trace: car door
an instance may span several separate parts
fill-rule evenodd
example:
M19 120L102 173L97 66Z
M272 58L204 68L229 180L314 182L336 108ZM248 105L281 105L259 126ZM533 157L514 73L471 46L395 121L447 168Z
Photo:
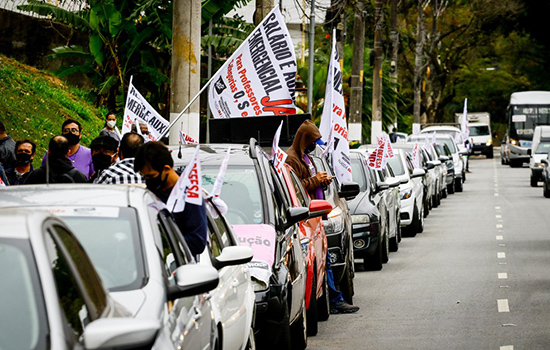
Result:
M211 292L212 296L212 302L216 304L219 318L223 325L223 340L224 348L235 349L239 349L244 345L242 343L249 331L250 322L246 319L252 315L251 310L246 310L254 307L254 303L247 305L253 296L253 290L251 286L249 269L247 264L232 266L226 266L219 270L219 283L217 288ZM214 258L218 257L224 248L238 245L235 237L230 226L214 205L207 203L213 211L214 215L208 212L208 222L210 245L208 249L201 255L201 259L210 259L210 255Z

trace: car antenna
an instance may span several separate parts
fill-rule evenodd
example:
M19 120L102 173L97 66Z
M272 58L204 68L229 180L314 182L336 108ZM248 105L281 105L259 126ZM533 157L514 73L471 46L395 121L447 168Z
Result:
M180 138L179 145L178 158L181 159L182 159L181 145L182 143L181 138L181 134L183 127L183 122L181 123L180 132Z

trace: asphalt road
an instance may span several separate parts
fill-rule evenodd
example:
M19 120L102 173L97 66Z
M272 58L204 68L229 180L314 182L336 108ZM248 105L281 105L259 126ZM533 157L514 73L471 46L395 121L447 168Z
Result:
M475 158L470 160L470 171L464 186L464 192L451 195L437 208L433 209L426 220L424 232L413 238L403 238L398 252L391 253L389 262L379 272L363 271L361 264L357 264L354 303L362 308L357 314L332 315L327 322L320 323L319 334L308 339L310 349L376 349L430 349L493 350L550 349L550 200L543 197L541 187L533 188L529 186L529 169L501 165L496 151L495 159Z

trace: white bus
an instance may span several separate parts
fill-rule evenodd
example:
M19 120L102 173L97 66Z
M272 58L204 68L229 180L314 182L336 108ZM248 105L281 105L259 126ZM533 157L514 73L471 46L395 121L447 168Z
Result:
M507 111L507 131L501 148L502 164L508 164L513 167L518 167L525 163L529 163L530 158L528 151L531 147L535 127L538 125L550 125L550 91L527 91L512 93Z

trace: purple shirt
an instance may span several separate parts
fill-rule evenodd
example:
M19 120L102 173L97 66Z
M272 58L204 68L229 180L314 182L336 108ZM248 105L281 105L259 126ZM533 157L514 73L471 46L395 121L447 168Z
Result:
M303 158L305 162L308 166L313 177L314 176L315 176L317 172L309 157L305 154L304 153ZM324 199L324 193L322 187L321 188L320 186L316 188L315 193L315 199Z
M94 171L92 160L91 151L90 149L84 146L80 145L77 151L73 154L67 157L71 161L73 166L78 170L82 172L88 179L93 175ZM43 156L42 165L45 166L47 153Z

